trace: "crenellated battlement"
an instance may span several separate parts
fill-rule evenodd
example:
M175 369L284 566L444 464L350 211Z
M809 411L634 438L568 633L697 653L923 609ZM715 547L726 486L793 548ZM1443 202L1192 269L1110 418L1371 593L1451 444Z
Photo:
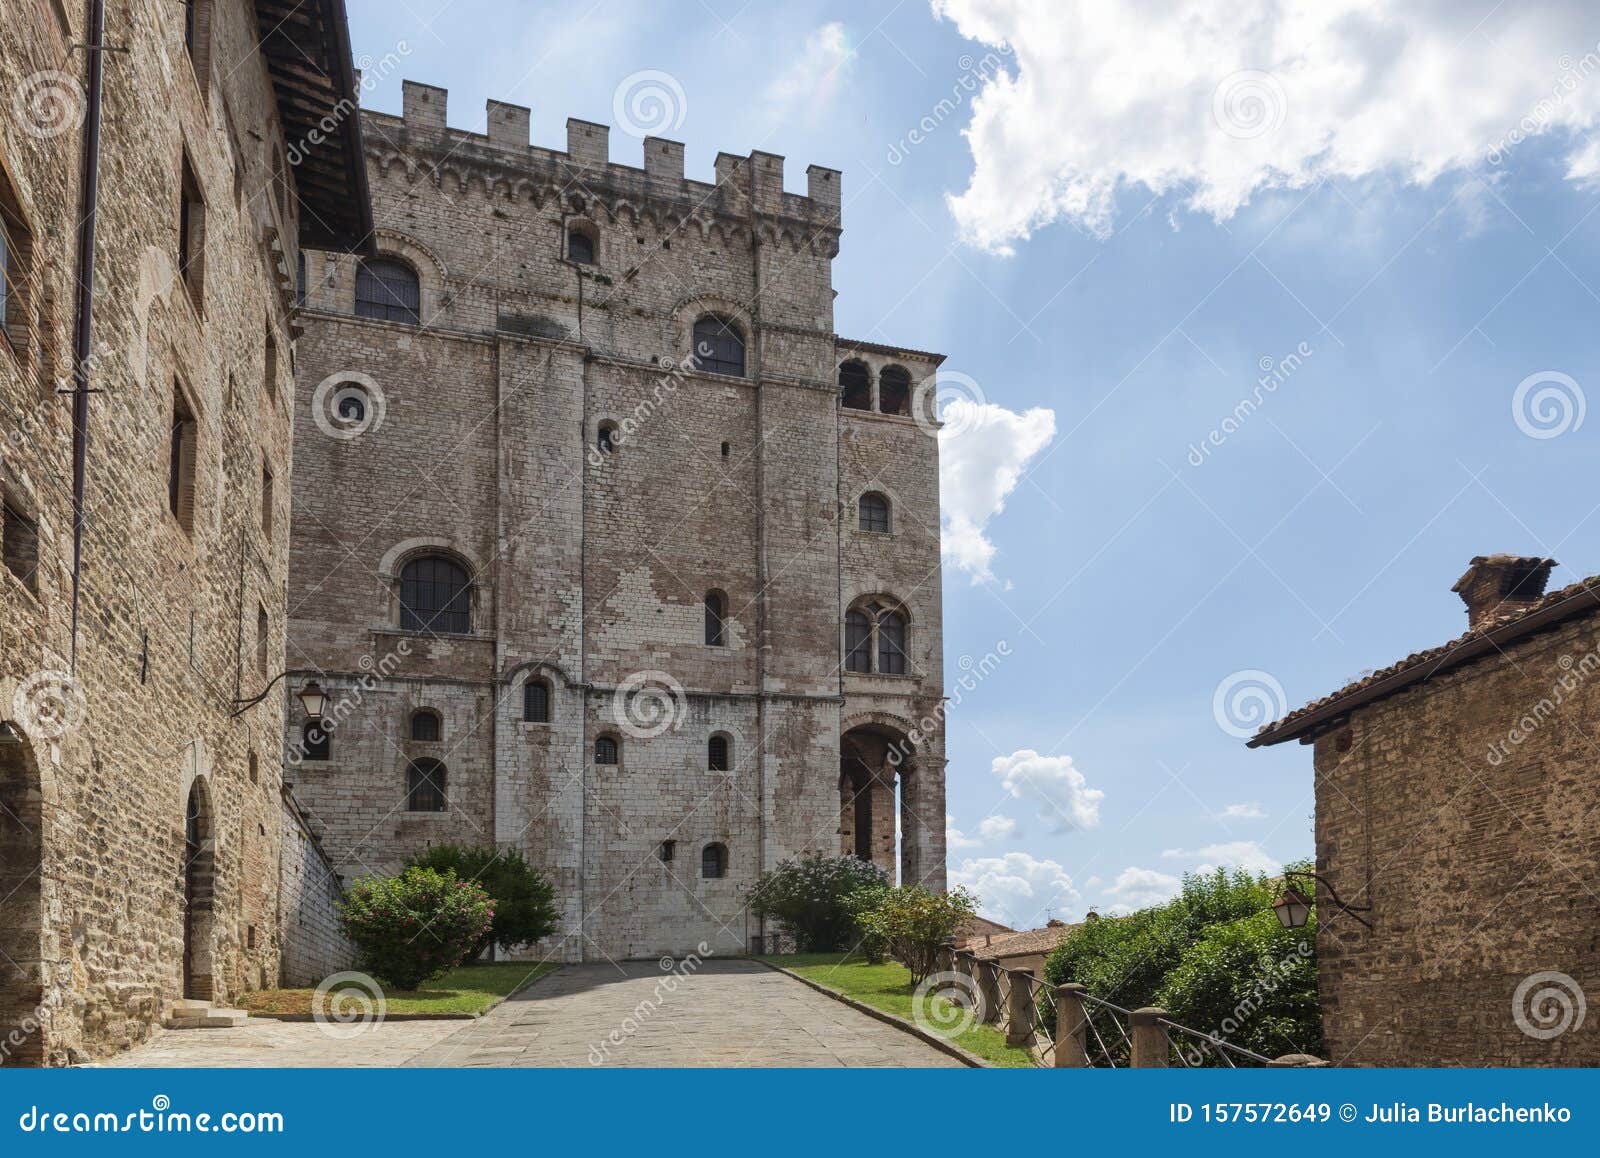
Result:
M836 236L840 229L841 171L816 165L807 167L807 192L803 195L784 191L784 157L757 150L746 156L718 153L711 183L686 177L684 143L659 137L645 136L643 169L610 160L610 126L571 117L566 122L566 150L562 151L532 145L532 110L494 99L486 102L487 132L477 133L448 127L448 89L404 80L402 117L363 111L373 130L365 134L368 151L385 171L399 159L411 170L419 165L400 156L404 152L433 151L441 160L431 171L437 180L452 172L465 188L470 168L490 191L502 186L512 195L525 183L536 190L542 179L562 187L579 178L586 189L628 200L676 201L681 210L708 211L747 219L754 216L803 222L811 236Z

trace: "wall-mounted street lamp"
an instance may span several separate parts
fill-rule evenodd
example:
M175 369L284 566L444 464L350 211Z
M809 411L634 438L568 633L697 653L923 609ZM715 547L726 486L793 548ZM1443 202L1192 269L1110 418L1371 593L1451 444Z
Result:
M1370 930L1373 926L1361 913L1370 912L1373 907L1369 904L1357 906L1348 905L1340 899L1330 883L1319 874L1302 870L1287 870L1282 873L1286 883L1285 891L1272 903L1272 908L1283 927L1291 929L1305 927L1313 904L1293 883L1292 878L1299 877L1310 878L1314 883L1311 890L1314 896L1316 883L1321 885L1338 911L1348 914Z
M296 696L309 719L316 722L321 719L325 710L328 698L326 693L314 679L301 687ZM235 710L231 713L230 718L236 717L263 701L276 685L289 676L309 673L285 671L268 683L261 693L249 700L235 700Z

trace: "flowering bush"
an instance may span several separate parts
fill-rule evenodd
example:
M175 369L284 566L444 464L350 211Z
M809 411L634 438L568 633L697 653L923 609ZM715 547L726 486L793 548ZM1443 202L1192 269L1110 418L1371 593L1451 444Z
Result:
M471 846L441 843L411 857L410 864L442 871L453 869L460 878L477 882L489 893L494 913L493 926L470 949L467 960L479 960L492 944L509 951L531 944L558 930L560 918L552 885L513 848L498 848L493 845Z
M857 923L868 940L881 948L909 970L913 987L933 972L940 951L954 936L959 928L975 916L977 899L965 889L958 888L946 893L933 892L917 885L876 890L859 899L855 906Z
M885 871L855 857L828 858L820 856L787 860L760 876L749 894L749 909L758 916L771 917L795 938L800 952L827 952L850 948L854 938L855 918L845 899L860 888L887 883Z
M409 990L459 964L492 926L494 911L488 894L476 883L458 880L454 871L441 872L413 866L394 878L362 878L352 885L340 907L341 926L361 954L363 968L385 983L402 990Z

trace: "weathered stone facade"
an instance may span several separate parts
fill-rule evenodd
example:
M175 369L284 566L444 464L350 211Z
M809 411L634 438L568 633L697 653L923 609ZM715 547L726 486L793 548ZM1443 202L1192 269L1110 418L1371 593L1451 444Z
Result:
M0 186L8 255L5 333L0 335L0 480L5 506L0 596L0 1043L7 1065L90 1059L142 1040L170 1002L185 995L220 1000L277 980L282 700L278 695L235 717L235 699L257 694L282 668L288 547L288 486L292 424L292 277L300 211L272 79L262 62L258 4L132 0L107 4L101 135L93 333L78 630L74 641L73 391L75 314L90 5L59 0L8 0L0 27Z
M316 986L331 975L350 968L359 955L342 930L337 919L337 905L343 898L338 869L321 844L321 824L307 812L287 789L281 794L283 845L280 862L279 889L280 983L285 986Z
M308 252L299 360L290 662L315 671L335 699L327 759L290 757L295 791L327 825L327 846L346 874L395 870L410 852L439 840L516 846L551 875L566 915L560 940L536 951L574 958L746 949L764 932L742 907L757 872L797 853L853 851L859 785L872 780L871 857L895 863L897 785L903 878L944 887L944 801L937 441L906 398L895 414L841 407L841 359L920 383L932 376L939 356L839 339L833 330L831 262L839 239L840 174L812 166L805 197L783 191L782 157L719 155L714 184L685 179L682 144L647 138L643 170L609 162L606 127L569 120L566 152L529 147L529 110L490 101L487 136L447 128L445 91L406 82L403 117L362 114L380 252L415 290L414 313L357 317L357 261ZM844 671L843 613L872 599L905 623L905 672ZM403 628L408 576L422 559L445 559L470 579L470 615L425 631ZM742 339L744 364L713 374L693 330L706 317L722 318ZM442 763L446 805L418 811L409 778L419 759ZM862 531L857 500L868 491L889 501L888 529ZM528 681L542 682L549 711L525 711ZM437 718L437 738L412 738L417 712ZM707 595L723 608L720 642L707 630ZM289 744L303 749L304 719L289 719ZM619 748L615 764L595 759L607 739ZM727 748L726 770L710 748L716 736Z
M1325 879L1318 896L1319 991L1329 1060L1346 1065L1600 1065L1600 1023L1579 1006L1600 990L1593 881L1600 875L1596 757L1600 740L1600 579L1541 596L1550 561L1490 555L1477 560L1457 588L1468 603L1473 629L1453 643L1410 657L1275 723L1252 743L1314 742L1317 871ZM1538 570L1535 589L1518 578ZM1329 886L1352 911L1341 913Z

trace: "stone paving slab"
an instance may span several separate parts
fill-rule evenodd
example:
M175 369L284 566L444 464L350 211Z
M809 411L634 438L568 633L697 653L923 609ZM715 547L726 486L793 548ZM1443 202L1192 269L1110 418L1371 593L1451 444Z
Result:
M959 1067L962 1063L905 1032L882 1023L753 961L704 961L694 968L663 971L656 962L570 965L537 981L477 1021L387 1021L350 1036L332 1036L319 1025L253 1019L241 1028L160 1032L149 1042L104 1064L134 1067L592 1067Z
M960 1067L962 1063L901 1030L881 1023L754 961L704 961L695 968L664 972L655 961L569 966L521 992L482 1019L463 1028L406 1063L413 1066L578 1067Z

